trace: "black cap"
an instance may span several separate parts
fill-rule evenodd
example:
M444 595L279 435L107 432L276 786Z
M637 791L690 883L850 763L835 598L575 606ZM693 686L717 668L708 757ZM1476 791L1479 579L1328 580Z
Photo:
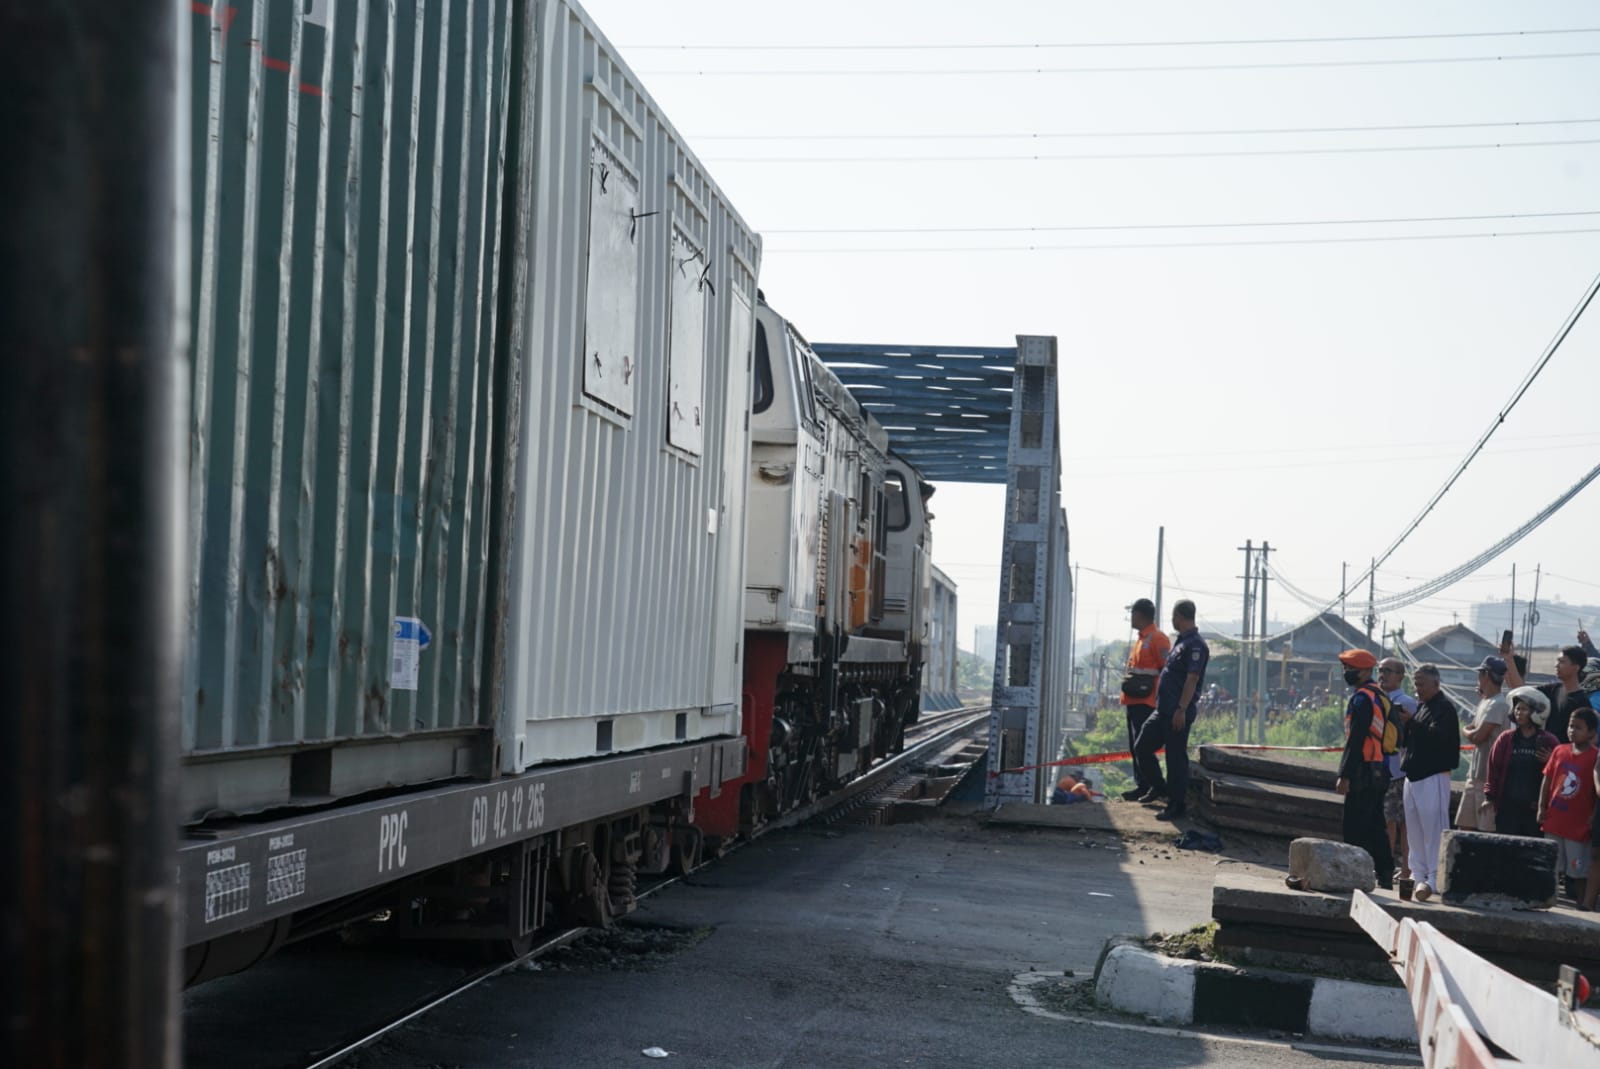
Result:
M1156 614L1155 607L1152 601L1147 598L1140 598L1133 603L1131 607L1131 611L1153 618Z

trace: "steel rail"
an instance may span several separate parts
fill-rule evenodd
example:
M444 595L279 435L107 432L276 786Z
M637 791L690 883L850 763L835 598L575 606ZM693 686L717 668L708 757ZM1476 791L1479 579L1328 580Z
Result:
M990 707L976 707L939 714L931 723L939 728L892 757L883 760L842 788L769 822L756 832L756 836L798 825L851 801L938 750L941 746L988 719ZM358 1037L344 1041L317 1054L302 1069L327 1069L399 1028L493 978L521 967L598 929L582 926L563 930L516 959L477 969L449 988L411 1004L408 1008ZM668 877L639 891L635 898L643 900L682 880L682 876ZM747 844L742 841L706 863L710 864Z

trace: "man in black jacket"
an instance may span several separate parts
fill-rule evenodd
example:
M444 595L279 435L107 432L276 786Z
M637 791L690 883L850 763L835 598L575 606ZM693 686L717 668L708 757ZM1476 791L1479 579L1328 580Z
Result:
M1348 702L1344 720L1346 743L1338 770L1337 793L1344 796L1343 841L1366 849L1373 858L1377 883L1385 889L1393 887L1394 858L1385 829L1383 802L1389 777L1382 754L1382 738L1389 699L1372 681L1377 658L1368 650L1352 649L1339 654L1345 682L1355 689Z
M1441 689L1439 669L1433 664L1421 664L1412 675L1419 708L1402 726L1402 771L1405 776L1404 811L1409 843L1409 868L1416 885L1415 898L1425 901L1432 897L1438 883L1438 857L1441 833L1449 827L1450 776L1460 763L1460 730L1458 710Z

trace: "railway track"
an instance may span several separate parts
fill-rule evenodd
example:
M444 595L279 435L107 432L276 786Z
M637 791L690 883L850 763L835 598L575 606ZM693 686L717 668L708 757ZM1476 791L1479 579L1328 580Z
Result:
M906 748L899 754L887 758L850 784L808 805L796 809L769 823L759 834L791 827L831 814L872 807L878 799L894 799L905 783L916 778L912 770L963 738L988 717L989 707L973 707L927 716L907 732ZM473 970L446 987L408 1004L405 1008L316 1051L308 1061L294 1063L297 1069L328 1069L399 1028L466 993L493 977L516 969L578 939L595 929L574 926L551 936L520 957ZM678 882L682 877L667 877L640 888L635 894L640 900L651 896ZM744 844L737 844L723 854L732 853Z

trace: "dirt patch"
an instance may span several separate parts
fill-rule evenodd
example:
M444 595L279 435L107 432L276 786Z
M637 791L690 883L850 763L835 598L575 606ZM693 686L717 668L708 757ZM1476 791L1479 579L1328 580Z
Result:
M634 923L624 923L605 930L593 932L547 954L531 964L538 967L534 971L648 971L705 940L714 930L709 926L682 928Z
M1151 950L1173 958L1210 962L1221 960L1214 943L1219 925L1214 921L1200 925L1196 925L1181 933L1155 933L1145 940L1145 945Z
M1095 999L1095 985L1092 978L1065 977L1048 983L1040 983L1030 990L1044 1008L1054 1012L1070 1015L1099 1014L1104 1015L1106 1011L1097 1006Z

